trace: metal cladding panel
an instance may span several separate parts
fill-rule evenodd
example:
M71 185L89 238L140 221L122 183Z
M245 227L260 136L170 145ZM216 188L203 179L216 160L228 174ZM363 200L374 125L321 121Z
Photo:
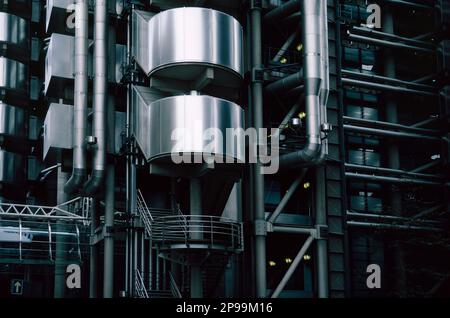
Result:
M237 20L231 16L215 10L202 8L194 8L180 8L168 10L155 15L140 11L135 12L134 30L135 34L133 53L138 63L146 73L150 76L162 69L182 64L187 65L194 64L206 65L219 68L235 74L238 78L243 76L243 29Z
M0 88L4 88L12 90L21 91L27 91L27 67L23 64L14 60L3 57L0 57Z
M51 148L64 149L72 149L73 141L73 105L58 104L52 103L49 107L44 124L43 159L45 160Z
M148 104L142 95L135 94L135 105L139 104L137 108L134 132L142 151L149 162L168 157L173 153L183 153L214 154L220 157L232 158L240 163L245 161L245 149L243 140L239 138L235 140L227 137L227 128L235 129L244 128L244 110L236 104L225 100L209 96L185 95L164 98Z
M46 161L53 150L60 149L73 149L73 106L71 105L51 103L49 107L44 123L43 158ZM126 115L122 112L115 112L115 122L114 145L114 149L108 148L108 152L113 151L115 155L121 152L123 133L126 128ZM88 131L91 129L88 125Z
M51 36L47 52L45 63L45 71L44 94L52 93L55 90L60 91L62 87L58 87L57 78L69 79L73 79L73 60L72 58L74 50L74 37L63 35L55 33Z
M25 180L25 157L19 154L8 152L4 150L0 149L0 182L5 183L20 182Z
M14 15L2 12L0 12L0 43L3 42L16 45L22 47L27 47L28 39L28 24L26 20Z
M4 135L21 136L25 136L25 112L23 109L5 104L0 101L0 134Z
M65 33L75 31L72 29L71 31L67 23L68 19L72 24L74 20L70 16L75 10L74 0L46 0L46 32L49 34L55 32L61 32ZM122 0L107 0L107 4L109 5L109 12L113 14L121 14L123 10L123 5ZM95 2L94 0L89 0L88 2L90 6L93 6Z
M134 130L133 132L140 147L147 159L149 155L149 144L148 140L150 127L149 125L148 106L152 103L167 96L163 93L157 90L152 89L147 87L139 86L133 86L133 98L134 116L133 120L134 122L132 126Z
M64 20L66 20L66 16L69 8L73 5L74 1L72 0L46 0L46 31L51 34L50 29L55 29L51 26L61 25Z
M47 52L45 64L46 69L45 73L44 92L46 95L51 96L55 95L61 98L61 92L68 80L73 82L74 78L74 61L73 59L75 40L73 36L65 35L55 33L51 36ZM122 69L126 56L126 46L118 44L116 44L115 49L116 63L109 66L109 73L108 75L110 82L114 82L119 83L122 78ZM88 76L93 77L93 62L92 57L93 51L92 48L89 52L88 67Z

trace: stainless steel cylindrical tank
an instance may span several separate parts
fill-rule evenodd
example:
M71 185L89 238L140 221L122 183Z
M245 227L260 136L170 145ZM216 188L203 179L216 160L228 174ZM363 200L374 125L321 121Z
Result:
M238 105L229 101L209 96L193 95L184 95L164 98L151 103L150 105L140 104L137 111L140 115L136 117L135 128L135 134L141 149L149 162L161 161L170 162L171 154L187 153L204 155L212 154L223 159L232 159L236 162L245 162L245 143L241 133L244 127L244 110Z
M200 76L206 68L214 68L214 85L229 87L235 87L239 85L242 79L244 71L243 58L243 31L241 26L235 18L222 12L210 9L193 7L187 7L168 10L155 15L140 11L136 12L134 22L134 35L133 48L135 59L147 75L180 80L194 80Z

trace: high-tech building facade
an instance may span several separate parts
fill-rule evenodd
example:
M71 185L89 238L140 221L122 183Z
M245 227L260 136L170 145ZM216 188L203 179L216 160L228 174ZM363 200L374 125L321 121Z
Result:
M110 298L114 297L147 298L251 297L316 298L369 297L429 297L450 295L449 175L450 145L450 0L10 0L0 2L0 297Z

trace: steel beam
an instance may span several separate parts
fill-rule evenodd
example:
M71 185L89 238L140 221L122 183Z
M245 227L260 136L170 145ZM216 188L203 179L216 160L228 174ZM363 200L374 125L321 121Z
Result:
M277 298L280 294L297 268L300 262L305 254L312 243L314 239L313 236L309 236L305 242L302 246L294 259L289 267L287 271L278 285L275 289L271 296L271 298Z

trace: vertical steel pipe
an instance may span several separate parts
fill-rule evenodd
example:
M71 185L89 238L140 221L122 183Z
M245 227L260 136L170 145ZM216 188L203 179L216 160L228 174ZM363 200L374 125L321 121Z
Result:
M73 169L71 177L66 184L64 189L67 194L75 194L82 186L86 176L86 136L88 92L88 0L76 0L75 13L75 72L74 101L74 124L73 157Z
M108 5L106 0L96 0L95 5L95 13L94 18L95 22L94 37L94 96L93 119L93 127L92 132L96 142L93 155L93 170L90 178L84 186L84 194L89 195L95 194L102 188L105 175L106 163L106 116L108 96L108 31L109 27L108 18Z
M109 164L108 167L106 180L105 199L105 206L104 251L103 292L103 298L112 298L114 290L114 228L115 196L115 168L114 164Z
M257 297L262 298L267 297L266 266L266 233L263 229L265 222L264 189L264 176L261 171L262 165L258 162L252 165L253 186L254 200L253 205L254 211L253 216L254 220L255 234L254 240L255 248L255 257L254 261L255 271L255 289ZM261 22L262 24L261 8L253 5L250 11L251 29L251 40L252 44L251 49L251 60L253 73L262 69L262 55ZM253 78L251 85L251 99L253 119L253 126L258 132L263 126L263 82Z
M194 216L193 221L190 225L189 231L192 231L191 235L191 239L196 240L201 240L203 236L201 232L202 230L202 226L196 224L195 220L195 216L200 216L202 213L202 186L200 178L192 178L190 181L190 212L191 216ZM191 298L203 298L203 288L202 271L200 265L195 264L191 266L191 285L190 290L191 294ZM163 266L163 284L165 280L165 266Z
M320 94L322 78L321 43L322 39L321 30L323 30L323 26L321 26L321 1L315 1L301 0L302 18L302 37L304 48L303 56L304 60L303 72L304 76L305 90L306 125L307 133L307 145L301 150L280 156L280 165L289 167L297 164L306 163L313 163L320 157L322 144L321 137L321 109Z

